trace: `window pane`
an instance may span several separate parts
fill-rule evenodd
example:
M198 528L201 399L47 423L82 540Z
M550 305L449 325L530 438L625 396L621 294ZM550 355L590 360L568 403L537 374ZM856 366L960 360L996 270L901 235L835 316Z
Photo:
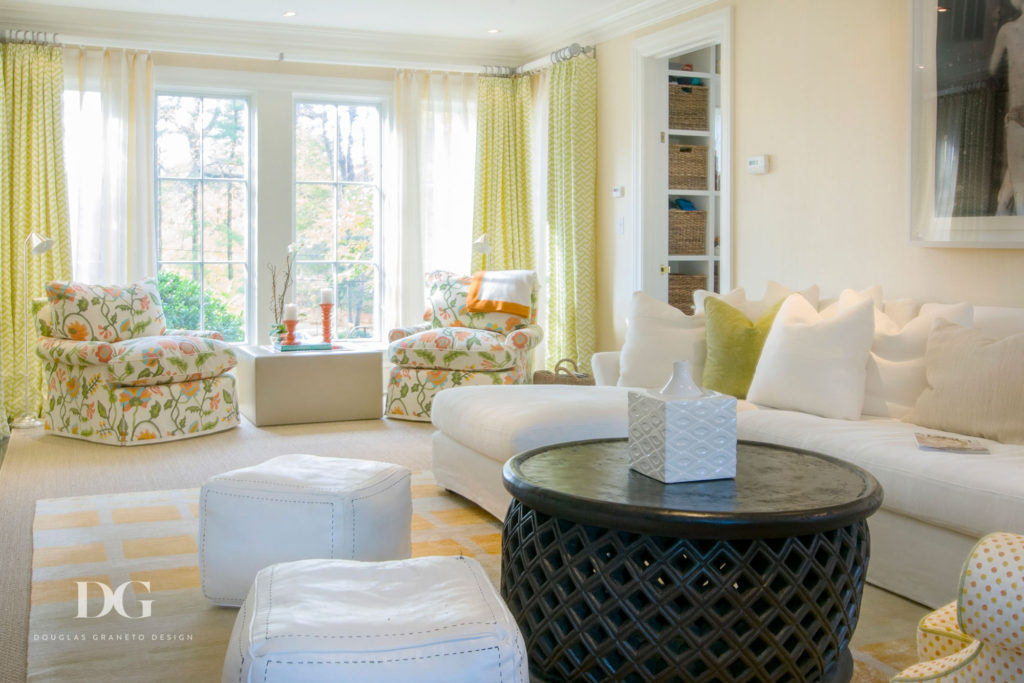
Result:
M333 181L332 172L334 165L337 124L337 109L336 105L300 103L296 105L295 156L295 180L300 181Z
M158 287L168 329L201 330L200 311L201 292L200 281L201 266L197 265L163 264L159 267Z
M375 256L375 248L376 238L375 233L377 209L377 188L358 185L347 185L339 187L338 198L338 260L373 260Z
M380 134L379 112L376 107L351 105L338 107L338 181L377 183L379 174Z
M222 99L214 98L203 98L203 155L204 173L207 177L244 179L246 175L248 139L248 114L246 101L239 98Z
M215 330L221 332L225 341L244 341L245 336L244 329L246 302L245 292L246 286L246 266L242 264L206 264L205 268L204 289L204 316L203 325L205 330Z
M299 323L297 328L306 335L314 340L322 340L322 312L320 307L321 297L321 289L330 287L333 281L334 264L314 264L303 263L296 264L295 297L299 315Z
M160 261L199 260L201 187L201 181L161 180L158 183L158 211L160 254Z
M163 177L199 177L201 98L178 96L162 95L157 98L156 146L157 154L157 175Z
M248 227L246 183L234 181L209 181L204 184L203 206L204 224L204 259L228 261L245 259L247 254L246 245L246 238Z
M338 272L336 306L335 310L337 335L340 338L374 338L378 337L376 314L377 306L373 295L376 289L377 269L369 264L339 265Z
M302 184L296 186L295 217L297 239L302 245L298 258L305 260L334 260L333 244L335 240L334 201L334 186L327 184Z

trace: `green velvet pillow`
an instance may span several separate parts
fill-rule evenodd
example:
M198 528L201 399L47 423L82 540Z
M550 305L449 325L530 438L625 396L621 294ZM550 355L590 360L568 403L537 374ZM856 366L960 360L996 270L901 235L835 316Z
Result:
M708 297L705 301L707 354L703 373L702 384L704 388L717 391L741 399L745 398L750 385L766 338L782 302L778 303L753 322L740 310L718 299Z

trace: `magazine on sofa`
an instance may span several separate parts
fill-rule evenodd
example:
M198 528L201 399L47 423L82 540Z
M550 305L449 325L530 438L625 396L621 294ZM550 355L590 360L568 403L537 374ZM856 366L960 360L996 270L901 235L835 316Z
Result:
M915 439L920 450L937 451L957 453L990 453L989 448L977 440L916 432Z

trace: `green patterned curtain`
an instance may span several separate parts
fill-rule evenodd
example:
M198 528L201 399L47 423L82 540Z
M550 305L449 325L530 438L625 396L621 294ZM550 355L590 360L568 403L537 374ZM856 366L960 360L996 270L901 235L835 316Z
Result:
M547 367L553 367L560 358L576 359L582 371L589 371L591 356L596 348L596 260L595 239L597 132L597 64L595 58L581 55L552 66L550 85L548 155L548 292Z
M529 76L510 77L482 77L478 79L477 153L473 227L473 240L486 233L490 250L486 263L489 270L518 269L533 269L535 261L530 194L530 124L532 105L531 85ZM482 270L482 254L473 253L472 271Z
M0 365L3 393L0 397L0 413L13 418L25 411L38 415L41 398L41 367L34 354L35 332L31 329L28 349L25 344L25 327L28 321L25 285L25 240L33 230L55 240L55 246L44 254L30 256L28 260L28 298L43 296L45 283L52 279L70 277L70 245L63 146L62 106L63 76L62 48L52 46L0 42L0 275L0 296L5 317L0 333ZM28 353L31 391L29 406L24 406L25 359Z

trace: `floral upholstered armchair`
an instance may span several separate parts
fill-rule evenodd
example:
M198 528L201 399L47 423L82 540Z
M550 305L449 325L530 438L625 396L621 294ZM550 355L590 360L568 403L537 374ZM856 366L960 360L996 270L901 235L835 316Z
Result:
M46 429L59 435L118 445L131 445L175 440L222 431L236 426L239 420L233 376L227 372L236 365L235 353L218 332L167 330L155 279L126 286L98 286L58 280L47 285L47 299L35 300L36 321L40 334L35 353L43 359L48 388L42 411Z
M387 356L393 364L387 390L386 414L391 417L428 422L433 398L440 390L458 386L527 383L531 377L532 351L543 338L543 332L537 324L537 290L535 274L530 271L489 271L469 277L441 270L427 274L428 307L421 325L390 330ZM474 296L482 276L517 282L525 293L526 304L503 306L501 302L483 300L482 305Z

